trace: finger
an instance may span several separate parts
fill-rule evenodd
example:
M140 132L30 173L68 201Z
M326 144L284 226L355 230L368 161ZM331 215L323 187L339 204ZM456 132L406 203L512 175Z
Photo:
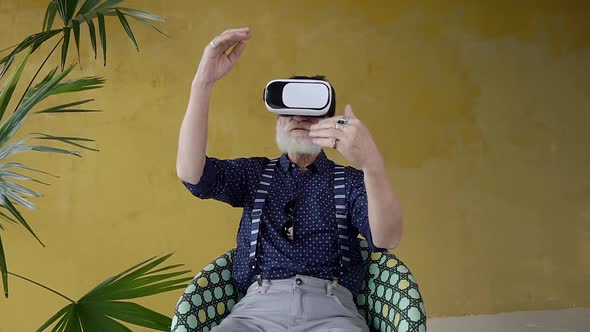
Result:
M310 138L311 137L326 138L334 138L341 139L343 134L341 130L339 130L331 128L326 128L328 129L311 130L309 133Z
M239 30L230 30L226 31L219 36L214 39L213 42L216 46L215 48L209 46L209 49L214 49L218 55L226 51L236 44L243 41L247 40L252 37L249 29Z
M310 130L324 129L331 128L335 128L336 126L337 121L342 117L340 116L334 116L336 117L332 117L320 120L319 122L311 126L310 125Z
M243 52L246 46L247 45L243 42L239 42L232 50L228 55L228 58L231 64L233 65L241 55Z
M345 106L345 110L344 112L345 116L347 116L351 119L358 119L354 113L353 114L352 108L350 104L348 104Z
M333 148L335 143L335 138L315 138L311 141L315 144L320 146L325 147Z

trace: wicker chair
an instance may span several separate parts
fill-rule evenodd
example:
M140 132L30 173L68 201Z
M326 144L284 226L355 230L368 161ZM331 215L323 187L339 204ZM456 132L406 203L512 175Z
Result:
M426 316L423 301L415 279L405 264L394 255L389 253L370 253L366 241L361 239L361 251L369 272L368 279L356 299L357 308L364 317L371 331L388 332L426 332ZM227 316L238 300L238 292L231 275L234 248L209 264L197 274L177 303L171 327L172 332L202 331L207 332L215 326L219 325L222 319Z

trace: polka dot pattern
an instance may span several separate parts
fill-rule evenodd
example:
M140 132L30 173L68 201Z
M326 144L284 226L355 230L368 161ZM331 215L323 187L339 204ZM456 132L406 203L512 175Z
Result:
M360 291L356 298L357 309L367 322L371 332L417 332L426 332L426 314L417 283L409 270L399 258L389 253L381 253L377 255L370 255L367 241L361 240L360 249L363 253L362 257L367 257L365 262L367 279L363 280ZM215 260L204 270L198 273L179 299L172 322L172 332L184 332L209 331L220 323L223 318L227 316L239 299L234 278L222 278L231 274L235 250L231 250ZM211 280L212 276L222 276L216 284ZM400 289L400 281L404 281Z
M203 199L215 199L243 209L237 237L237 245L232 272L237 288L243 294L260 272L264 279L283 279L299 274L330 280L338 276L340 283L356 295L360 290L360 286L366 277L366 271L357 236L361 233L367 240L373 252L380 250L372 244L368 219L368 205L363 172L352 167L344 167L344 175L335 176L335 163L327 158L323 150L304 173L284 153L273 168L272 175L263 173L270 160L266 158L244 158L225 160L207 157L203 175L199 183L195 185L183 182L193 195ZM294 216L294 238L291 242L283 235L283 226L287 221L286 206L292 199L297 199ZM343 193L346 200L338 205L344 220L342 227L338 227L336 220L336 201L343 198L335 194L335 181L343 181ZM341 276L340 265L339 238L349 239L344 245L349 256ZM262 200L262 214L259 221L251 213L258 210L256 200ZM257 263L251 258L258 247ZM209 273L212 268L211 264L203 269ZM264 181L264 195L259 191ZM215 283L217 278L209 281Z

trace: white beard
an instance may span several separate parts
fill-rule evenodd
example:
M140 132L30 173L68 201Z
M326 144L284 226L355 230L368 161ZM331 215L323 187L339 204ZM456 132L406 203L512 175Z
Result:
M311 141L307 139L300 137L291 137L289 134L289 130L298 125L294 122L290 122L286 127L281 127L277 121L276 132L276 140L278 148L284 153L298 155L318 155L322 150L321 146L315 144ZM311 125L308 123L301 123L297 126L306 128L308 130Z

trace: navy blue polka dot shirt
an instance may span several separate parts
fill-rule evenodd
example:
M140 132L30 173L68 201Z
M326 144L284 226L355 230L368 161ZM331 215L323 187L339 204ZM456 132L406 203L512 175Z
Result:
M259 268L263 279L286 279L298 274L331 280L338 275L340 263L338 248L338 238L333 187L333 171L334 163L322 151L314 162L307 167L308 171L303 172L284 154L279 158L263 210L260 227L258 258ZM223 160L207 157L202 177L197 185L183 182L193 195L203 199L215 199L243 209L237 237L237 248L233 264L233 277L240 291L244 293L249 285L256 280L256 276L249 267L250 233L251 214L255 194L262 172L270 159L262 157ZM368 208L367 197L362 171L349 167L345 167L345 182L347 197L348 223L354 227L348 227L351 250L351 263L340 278L339 283L349 289L355 297L368 273L361 257L358 235L360 232L367 240L372 251L384 251L373 244L368 218ZM294 198L298 199L294 214L294 237L291 241L284 235L283 227L287 221L286 206Z

